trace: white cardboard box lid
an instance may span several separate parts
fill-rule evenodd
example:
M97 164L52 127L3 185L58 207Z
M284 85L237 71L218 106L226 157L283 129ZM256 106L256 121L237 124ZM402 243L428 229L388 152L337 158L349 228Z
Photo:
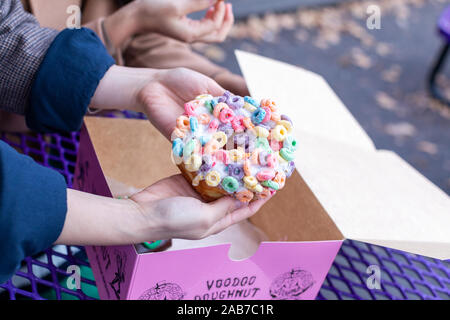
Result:
M297 169L324 208L346 238L352 239L441 259L450 259L450 198L443 192L392 151L377 151L373 143L366 133L322 77L309 71L293 66L249 53L236 51L237 58L252 96L258 99L270 98L276 101L282 112L290 116L294 122L296 135L299 141L299 149L296 160Z

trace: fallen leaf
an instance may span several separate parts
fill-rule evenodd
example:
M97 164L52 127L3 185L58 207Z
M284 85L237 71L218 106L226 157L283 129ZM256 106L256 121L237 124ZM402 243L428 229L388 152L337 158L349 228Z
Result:
M398 137L410 137L415 135L416 133L416 128L411 124L407 122L398 122L400 123L395 123L387 124L384 129L387 134Z

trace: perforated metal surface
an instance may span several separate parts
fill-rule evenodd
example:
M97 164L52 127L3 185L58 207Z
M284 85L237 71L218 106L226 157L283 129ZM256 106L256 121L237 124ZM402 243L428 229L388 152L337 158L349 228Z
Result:
M450 263L405 253L394 250L353 241L346 241L343 246L333 265L319 294L318 299L450 299ZM20 271L10 280L4 284L0 285L0 299L94 299L98 298L93 277L83 248L70 246L57 246L47 250L39 256L26 258ZM55 169L65 176L70 187L72 182L78 146L79 137L76 132L68 135L10 134L0 134L0 138L21 152L32 156L35 160L44 165ZM68 278L67 269L68 265L76 265L81 267L81 290L69 290L66 283ZM367 268L372 265L379 266L381 273L381 290L369 290L366 283L370 274L366 273ZM144 118L143 116L129 113L124 113L119 116Z

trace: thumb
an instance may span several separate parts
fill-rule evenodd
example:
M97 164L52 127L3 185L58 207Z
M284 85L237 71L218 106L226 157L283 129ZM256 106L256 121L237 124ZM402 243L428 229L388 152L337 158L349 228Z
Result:
M208 204L209 208L209 213L214 221L218 221L230 213L233 212L238 209L242 206L241 202L233 198L226 196Z
M207 9L212 6L218 1L216 0L184 0L180 5L181 12L185 14L187 14Z

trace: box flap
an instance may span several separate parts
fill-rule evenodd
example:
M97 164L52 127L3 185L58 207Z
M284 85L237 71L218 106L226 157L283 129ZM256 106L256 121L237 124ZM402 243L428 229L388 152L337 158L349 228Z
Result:
M238 61L252 96L257 99L270 98L282 106L290 106L286 113L296 125L308 133L333 139L344 143L358 146L363 149L376 150L373 142L323 78L319 75L301 68L246 52L236 51Z
M275 99L282 111L295 120L295 131L300 143L296 161L297 169L306 184L345 237L408 251L441 259L450 258L450 199L444 192L434 185L394 153L386 151L376 151L371 141L356 121L322 78L314 73L289 65L243 52L236 52L239 62L252 94L258 98L266 97ZM270 77L261 77L261 70Z
M171 149L170 142L162 135L146 120L101 118L95 117L85 117L85 124L87 129L101 167L113 196L123 195L124 185L130 187L130 194L132 194L138 189L142 189L162 179L175 174L179 174L177 167L171 163Z

